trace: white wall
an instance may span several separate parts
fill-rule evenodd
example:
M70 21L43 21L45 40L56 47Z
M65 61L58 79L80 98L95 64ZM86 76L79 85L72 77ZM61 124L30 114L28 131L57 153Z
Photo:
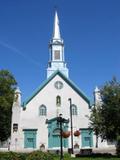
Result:
M26 106L26 110L21 109L19 127L19 133L16 133L18 134L13 136L17 136L19 141L18 140L19 145L16 147L19 149L23 149L24 147L24 129L37 129L37 149L39 149L41 144L45 144L46 150L48 147L48 130L46 122L46 119L51 119L56 117L57 116L57 112L62 113L63 117L67 119L69 118L70 120L70 104L68 100L70 97L72 100L72 104L76 104L78 111L78 115L73 116L73 131L77 130L81 128L88 128L89 122L88 116L90 115L90 111L88 103L77 93L75 92L73 88L66 83L59 75L56 75L37 95L31 99L31 100ZM47 108L47 116L40 116L39 113L39 108L43 103ZM56 81L61 81L64 86L61 90L60 88L59 90L55 88L54 84ZM57 110L56 101L56 97L59 95L61 98L61 107L59 107L59 110ZM73 136L74 140L74 144L77 143L81 146L81 134L78 138ZM108 146L106 142L101 142L101 139L99 139L99 147ZM96 139L94 134L93 138L94 142L94 148L95 146L95 141ZM71 140L69 137L69 148L71 145ZM69 124L69 131L70 129L70 122ZM13 117L15 116L14 114Z
M63 114L63 117L67 119L70 118L70 105L68 99L71 98L72 98L72 103L76 105L78 108L78 114L77 116L73 116L73 129L75 130L81 128L87 128L88 126L88 118L85 116L89 114L89 108L88 103L75 92L59 75L56 75L37 95L26 105L26 110L21 112L20 125L21 131L20 135L21 143L22 146L20 147L23 147L23 139L24 141L23 129L38 129L37 134L37 148L39 148L40 144L44 143L47 149L48 145L48 130L46 122L45 124L46 119L50 119L55 117L57 116L56 97L57 95L61 96L61 106L59 110L59 112ZM47 116L39 116L39 106L41 105L44 104L47 108ZM54 87L54 83L57 81L61 81L62 82L64 86L62 89L58 90ZM78 138L75 138L75 142L78 141L79 141Z

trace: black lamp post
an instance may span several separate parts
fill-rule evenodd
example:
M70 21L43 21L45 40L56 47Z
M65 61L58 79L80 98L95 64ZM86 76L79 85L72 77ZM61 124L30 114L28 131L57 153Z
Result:
M59 121L60 127L60 160L63 160L63 150L62 137L62 126L63 120L62 115L61 113L57 119L58 123Z
M73 128L72 115L72 101L70 97L68 100L70 103L70 115L71 129L71 153L74 154L73 145Z
M57 121L60 125L60 160L63 160L63 147L62 138L62 134L63 130L62 129L62 123L68 123L69 121L69 120L62 118L62 114L60 114L58 118L57 116Z

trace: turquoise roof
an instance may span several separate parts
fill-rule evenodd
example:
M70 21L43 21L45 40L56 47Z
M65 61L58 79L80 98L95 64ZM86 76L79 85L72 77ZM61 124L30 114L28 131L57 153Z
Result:
M31 96L24 102L23 103L23 107L24 107L38 94L51 80L57 75L59 75L66 83L72 87L74 91L78 93L89 105L90 107L90 101L88 97L76 86L73 82L62 73L58 70L54 72L48 79L44 81L40 87L38 87L32 95L33 96Z
M52 121L57 121L59 117L54 117L54 118L48 120L47 118L46 123L47 124L54 122ZM64 123L69 123L69 119L65 119L62 117L64 121Z

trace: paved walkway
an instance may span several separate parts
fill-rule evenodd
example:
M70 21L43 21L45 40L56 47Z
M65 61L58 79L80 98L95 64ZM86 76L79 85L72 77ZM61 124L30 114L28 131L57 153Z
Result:
M99 148L94 148L93 151L93 153L109 153L113 155L117 154L116 153L116 148L114 147L110 147L108 148L101 148L97 149Z
M116 153L116 148L114 147L111 147L107 148L93 148L92 152L93 150L93 153L109 153L113 155L117 154ZM30 152L34 150L32 149L28 150L20 150L16 152ZM7 151L8 151L8 148L0 148L0 151L4 151L2 152ZM78 149L79 150L74 150L75 153L79 153L80 150Z

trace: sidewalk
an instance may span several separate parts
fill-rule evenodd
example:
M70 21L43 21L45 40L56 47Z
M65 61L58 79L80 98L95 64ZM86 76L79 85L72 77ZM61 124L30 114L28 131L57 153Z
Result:
M117 154L116 153L116 148L114 147L110 147L108 148L93 148L93 153L109 153L113 155Z

